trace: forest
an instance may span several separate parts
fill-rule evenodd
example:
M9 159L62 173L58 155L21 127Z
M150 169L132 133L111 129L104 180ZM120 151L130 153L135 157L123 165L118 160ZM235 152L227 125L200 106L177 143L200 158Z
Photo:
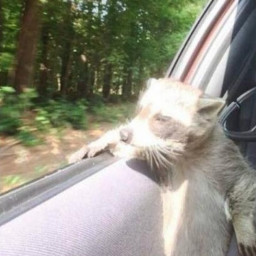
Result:
M13 145L20 144L24 146L36 146L47 147L47 140L54 134L49 143L53 145L52 154L59 154L57 148L63 148L63 144L56 146L56 136L67 138L61 131L67 128L69 136L75 130L85 131L96 125L123 121L128 118L134 107L133 103L148 77L163 77L167 69L181 44L196 18L204 6L206 0L72 0L0 0L0 161L7 183L19 183L17 176L10 175L9 170L21 170L20 166L10 166L10 162L15 164L20 161L32 166L31 157L23 157L33 152L23 148L16 149ZM36 164L31 172L45 170L43 165ZM50 166L51 170L57 166Z
M12 111L15 119L19 116L16 103L23 109L32 108L34 104L45 105L54 108L54 101L70 101L80 105L97 104L101 101L105 102L131 99L138 94L145 80L149 77L159 77L163 76L175 53L205 1L201 0L139 0L40 0L0 0L0 102L1 106L0 115L0 133L16 133L19 127L18 120L14 121L10 115ZM39 121L44 117L37 111ZM2 108L4 104L9 105L7 110Z
M137 92L142 81L149 76L161 76L171 60L181 41L194 20L203 1L197 0L160 0L156 1L114 0L56 0L52 1L48 0L0 0L0 68L1 74L0 85L12 85L19 94L29 87L34 88L42 96L50 97L57 92L62 96L67 96L77 98L88 98L93 94L99 92L106 100L112 94L121 95L128 98Z

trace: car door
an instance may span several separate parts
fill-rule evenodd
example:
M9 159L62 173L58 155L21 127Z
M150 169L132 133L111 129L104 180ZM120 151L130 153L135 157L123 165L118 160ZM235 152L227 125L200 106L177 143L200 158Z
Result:
M79 163L64 168L5 194L0 197L0 255L6 256L13 255L72 255L76 256L83 255L93 256L100 255L149 255L156 256L165 255L162 233L163 221L163 213L160 189L143 161L135 160L126 161L114 158L108 155L102 155L92 159L84 160ZM208 4L202 14L194 25L169 68L166 76L181 80L203 90L208 94L215 96L234 97L250 86L247 85L241 89L241 84L248 75L254 51L255 38L252 36L254 31L256 18L256 3L252 0L211 0ZM229 255L237 255L235 240L233 240Z

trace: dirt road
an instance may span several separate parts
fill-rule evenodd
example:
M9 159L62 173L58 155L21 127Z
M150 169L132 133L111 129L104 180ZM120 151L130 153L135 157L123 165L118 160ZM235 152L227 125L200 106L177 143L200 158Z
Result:
M44 175L66 165L68 156L85 144L99 137L107 130L111 129L114 125L111 123L99 123L95 129L95 125L91 124L89 129L85 131L81 131L70 129L65 129L62 133L60 137L58 133L51 133L46 136L44 144L33 147L27 147L23 146L13 139L0 137L0 193L1 193Z

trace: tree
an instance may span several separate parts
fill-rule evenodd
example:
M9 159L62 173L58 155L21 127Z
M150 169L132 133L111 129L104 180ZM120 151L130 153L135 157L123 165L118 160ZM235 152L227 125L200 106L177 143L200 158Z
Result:
M65 33L66 38L63 42L63 49L61 59L62 59L61 74L61 92L64 97L67 93L67 88L71 73L71 69L73 53L73 44L75 35L74 32L73 26L72 1L68 0L66 6L66 14L64 19Z
M20 93L28 86L32 83L34 63L36 55L37 40L39 35L40 21L39 8L40 4L39 0L25 0L25 4L24 9L19 36L17 49L15 69L14 86L17 92Z
M0 0L0 51L2 50L3 44L3 31L4 27L3 29L4 20L3 5L3 0Z
M25 87L34 85L40 95L50 98L54 95L59 95L72 98L84 98L89 99L93 93L101 94L106 100L110 99L111 94L121 95L128 99L132 96L137 94L146 78L154 76L158 77L163 75L165 70L203 4L204 0L149 0L53 0L0 0L0 30L0 86L8 83L8 74L14 73L13 84L18 92L22 92Z

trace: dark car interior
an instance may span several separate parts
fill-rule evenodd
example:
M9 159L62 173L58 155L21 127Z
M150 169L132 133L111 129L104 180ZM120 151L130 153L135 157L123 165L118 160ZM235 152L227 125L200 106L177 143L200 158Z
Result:
M14 256L21 255L32 256L63 255L78 256L82 255L95 256L101 255L112 256L149 256L160 256L165 255L163 246L162 229L162 210L160 190L143 161L133 160L127 161L113 158L107 155L101 155L93 159L84 160L79 163L72 165L5 194L0 197L0 256ZM184 44L169 68L167 75L187 82L202 89L209 95L224 97L227 101L227 105L220 117L220 121L227 136L234 140L239 146L246 159L256 168L256 49L256 2L252 0L230 1L213 1L209 2L202 15L196 23ZM234 236L227 256L239 256ZM200 61L196 63L195 55L199 52L198 48L206 48L201 57ZM194 67L193 75L186 79L186 75L190 66ZM214 29L214 33L208 32Z

